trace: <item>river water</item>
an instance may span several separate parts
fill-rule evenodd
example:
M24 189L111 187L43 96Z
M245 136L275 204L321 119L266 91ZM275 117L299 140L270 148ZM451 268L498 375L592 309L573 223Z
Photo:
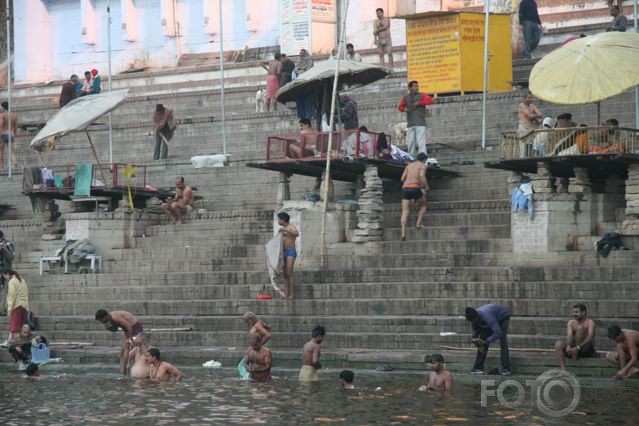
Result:
M637 424L639 413L639 388L619 388L612 381L603 388L581 388L580 400L573 412L561 417L551 417L540 410L528 393L517 407L505 407L496 397L488 397L483 405L479 384L456 384L453 393L449 395L417 391L427 374L403 375L391 373L356 373L356 390L340 390L337 371L324 372L319 383L308 385L299 384L293 371L275 371L273 382L266 384L242 383L230 369L213 370L198 368L185 368L186 379L181 383L161 384L119 377L115 366L91 365L50 365L42 368L43 376L36 380L24 378L12 364L0 365L0 425L112 425L202 425L209 424L232 425L254 424L285 425L338 423L351 425L450 424L502 424L541 425L590 424L594 425ZM515 400L519 392L512 385L503 392L505 397ZM567 405L565 401L552 408L558 410Z

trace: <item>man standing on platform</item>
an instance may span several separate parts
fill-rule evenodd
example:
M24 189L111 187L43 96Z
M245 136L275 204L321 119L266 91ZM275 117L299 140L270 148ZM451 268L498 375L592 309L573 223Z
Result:
M537 127L543 118L543 116L537 107L533 103L533 97L530 92L526 92L522 101L518 106L518 133L520 137L525 135Z
M281 56L280 53L275 53L274 60L267 62L266 61L261 63L262 67L267 71L266 89L267 111L270 111L272 105L274 111L278 110L277 109L276 93L280 86L280 78L282 71L282 63L280 60Z
M419 153L427 154L426 141L426 105L433 105L433 99L426 94L419 92L419 85L417 81L411 81L408 85L409 93L403 97L398 107L399 111L407 113L407 127L406 138L408 146L408 151L414 158Z
M292 81L292 75L295 68L295 63L291 60L284 54L282 52L280 61L282 65L280 79L280 87L285 85Z
M17 159L15 149L16 141L15 137L17 132L18 118L17 114L13 112L9 113L9 103L6 101L1 103L2 109L0 116L0 169L4 169L4 150L5 146L10 145L10 152L12 164L11 163L12 168L17 168ZM9 132L9 123L11 126L11 132Z
M519 7L519 22L523 29L524 45L524 58L532 58L531 54L535 50L539 43L541 35L541 21L538 13L538 9L535 0L522 0Z
M472 325L472 338L473 342L477 347L477 356L473 367L470 371L470 374L484 374L484 366L490 343L500 340L501 362L500 375L510 375L509 352L507 338L510 314L509 310L505 307L498 304L488 304L475 309L469 306L465 310L465 317Z
M172 138L177 127L177 124L174 118L172 109L165 108L164 104L157 104L156 109L152 117L155 134L155 139L154 160L162 159L166 159L168 155L168 143Z
M79 94L77 88L79 84L79 79L77 75L73 74L67 82L63 84L60 95L59 100L59 105L61 109L67 104L78 97Z
M394 64L393 63L392 43L390 30L391 24L390 19L384 16L384 10L381 8L377 8L376 13L377 19L374 23L374 29L373 34L375 43L378 48L380 60L380 64L383 68L385 65L384 55L388 54L388 68L392 69Z

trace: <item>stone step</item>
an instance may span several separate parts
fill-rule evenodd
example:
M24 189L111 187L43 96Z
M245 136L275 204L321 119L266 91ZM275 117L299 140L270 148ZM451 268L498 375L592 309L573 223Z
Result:
M317 324L321 324L331 331L343 331L369 333L427 333L454 332L464 335L469 333L469 325L463 316L412 316L408 315L375 317L342 315L336 316L292 316L274 315L259 318L270 325L275 336L280 331L305 331ZM248 331L248 326L240 321L240 314L233 316L150 316L138 317L148 332L152 333L154 329L181 328L191 328L198 331ZM531 335L562 336L566 329L567 318L549 317L533 317L513 316L509 325L509 332L514 334ZM44 335L53 330L79 331L84 332L94 319L93 315L85 316L38 316L39 329ZM606 327L614 323L623 328L639 328L639 319L626 319L593 317L597 325L596 332L597 339L606 339ZM8 327L8 319L0 316L0 327Z
M629 293L639 291L639 284L623 282L611 284L604 287L597 283L559 283L549 282L505 283L413 283L395 282L391 283L350 283L346 286L338 283L324 284L296 284L296 294L299 299L308 300L322 300L339 299L344 301L369 298L416 299L432 300L435 304L439 299L486 299L495 298L516 300L539 299L559 300L566 299L579 299L585 302L597 302L606 298L615 299L622 299ZM240 299L250 299L265 291L265 285L191 285L182 282L181 285L153 286L119 286L94 288L75 285L46 286L46 284L30 286L30 299L31 303L53 301L93 301L116 302L120 300L138 301L191 300L215 300L220 301ZM266 292L271 293L270 285Z
M151 301L120 301L109 304L93 300L84 302L80 305L75 305L68 302L34 302L32 309L45 315L87 315L101 308L108 309L115 308L148 315L209 315L213 312L219 315L235 315L246 310L252 310L258 315L280 313L284 315L300 314L313 315L338 315L347 311L355 315L398 315L408 312L416 314L447 315L451 312L462 312L466 306L499 303L509 307L514 304L512 299L492 298L486 299L443 298L429 299L408 299L400 298L337 300L333 299L300 299L293 302L285 300L271 300L266 303L252 299ZM563 301L530 298L523 300L517 300L512 314L523 313L528 316L551 316L566 311L567 307L583 301L574 297ZM625 318L636 318L636 301L624 299L607 299L602 302L595 301L589 302L593 310L601 316Z

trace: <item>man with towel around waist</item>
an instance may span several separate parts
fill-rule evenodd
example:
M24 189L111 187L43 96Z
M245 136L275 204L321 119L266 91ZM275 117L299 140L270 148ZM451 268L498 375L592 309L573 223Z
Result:
M280 86L280 79L282 72L282 63L280 60L281 56L280 53L275 53L274 60L267 62L262 62L261 65L267 72L266 88L267 108L270 112L271 104L275 112L277 109L276 93Z
M312 382L319 381L319 377L316 371L321 368L320 359L321 353L320 348L326 333L325 327L318 325L312 331L312 339L303 346L303 364L299 376L299 382Z
M112 332L116 332L121 328L124 332L120 357L120 373L125 375L127 362L129 357L130 344L133 338L139 336L143 331L143 327L139 320L132 314L126 311L115 311L109 312L103 309L99 309L95 315L95 319L103 324L106 329Z
M155 134L155 139L154 160L165 159L168 157L168 142L173 138L177 125L173 114L173 110L167 108L162 104L156 104L156 109L152 117Z

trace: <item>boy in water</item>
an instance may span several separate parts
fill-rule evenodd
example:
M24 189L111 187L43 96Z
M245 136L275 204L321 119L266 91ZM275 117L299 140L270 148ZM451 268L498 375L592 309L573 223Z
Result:
M452 391L453 381L453 375L444 369L444 357L440 354L432 354L430 358L431 367L432 371L429 377L428 385L424 385L419 388L420 391L430 390L428 391L441 391L448 392Z
M131 349L129 354L130 376L136 378L148 378L151 370L151 366L147 360L145 355L149 347L149 345L143 334L130 339Z
M319 325L312 330L312 339L303 346L303 364L299 376L299 381L304 382L312 382L319 381L319 377L317 373L317 370L321 369L320 358L321 354L320 347L326 334L326 330L323 326Z
M341 383L343 389L355 389L353 382L354 380L354 372L349 370L343 370L340 374L339 376Z
M145 354L147 361L151 366L150 371L149 378L154 381L161 382L169 382L172 376L174 376L176 382L180 382L184 376L182 372L170 363L161 361L159 348L149 348Z
M282 233L283 248L282 255L284 262L283 268L285 284L285 294L284 298L289 299L295 299L294 278L293 273L294 265L297 255L295 244L296 239L299 235L299 232L295 225L290 223L290 217L286 212L281 212L277 214L278 220L278 225L281 226L279 232Z
M40 374L38 365L34 363L29 363L26 368L25 373L26 373L26 377L32 379L36 379L40 377Z

